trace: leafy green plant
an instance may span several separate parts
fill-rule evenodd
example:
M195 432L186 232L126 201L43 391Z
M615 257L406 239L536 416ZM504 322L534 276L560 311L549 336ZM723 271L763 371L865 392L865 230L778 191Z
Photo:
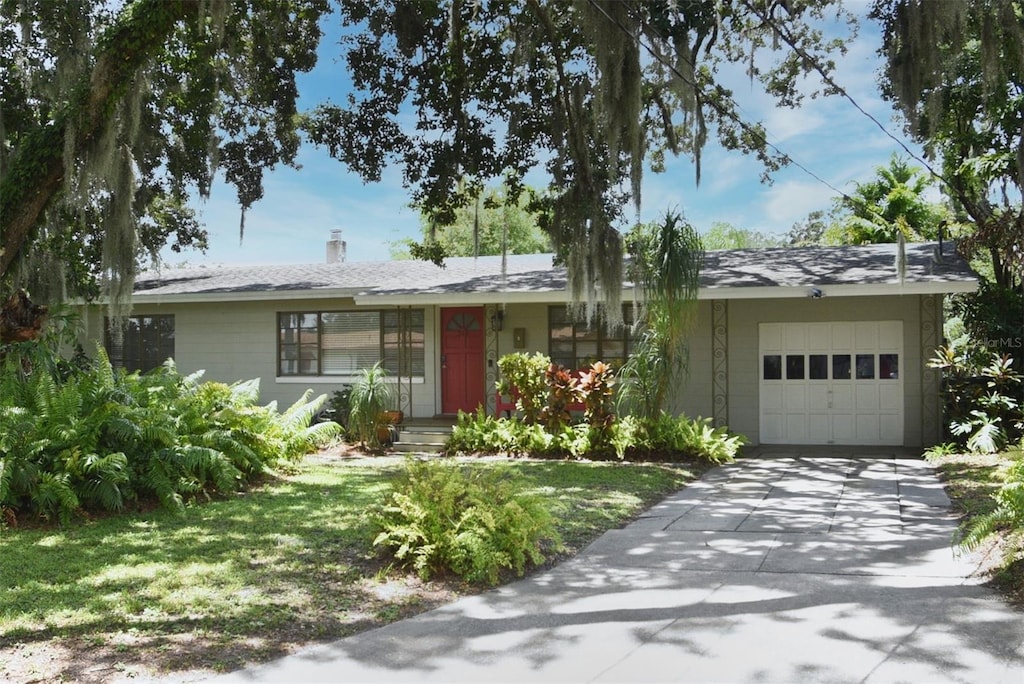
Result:
M671 371L668 358L661 353L659 333L652 329L645 329L639 334L633 345L628 358L619 371L619 390L616 395L616 408L620 414L636 415L653 420L662 410L659 400L659 389L663 380Z
M481 410L475 415L462 413L445 448L448 454L498 453L521 454L542 457L604 458L612 454L619 459L642 460L672 460L693 458L716 463L728 462L734 459L745 441L741 435L733 434L723 427L713 428L710 419L673 416L662 412L655 421L628 415L611 423L604 442L589 424L563 425L555 432L540 424L527 425L514 420L489 416Z
M953 435L962 436L967 436L965 445L970 452L981 453L996 453L1006 442L1006 433L1002 426L1002 417L992 410L974 409L969 412L969 416L962 420L951 422L950 429ZM994 393L983 400L979 400L979 405L989 409L995 406L999 406L1008 409L1016 408L1016 404L1012 399Z
M380 361L369 368L362 368L350 392L349 431L361 444L370 449L377 449L381 447L380 428L387 425L385 414L394 401L394 391L387 379L387 373Z
M925 450L924 454L923 454L926 460L935 460L947 456L958 453L960 449L958 445L948 442L934 445Z
M1024 443L1018 443L1014 449L1014 461L1006 471L1001 485L994 495L996 506L991 512L977 516L971 522L961 543L968 550L974 550L986 539L1001 529L1008 531L1004 538L1003 561L1004 567L1020 558L1024 552Z
M351 405L351 398L352 386L346 385L340 389L333 392L327 402L326 407L326 412L330 419L338 423L344 428L348 429L348 424Z
M457 421L446 444L446 452L450 454L488 452L517 453L517 422L499 419L487 414L481 406L474 414L460 411L457 416Z
M641 451L646 450L646 445L641 441L645 435L646 431L642 420L635 415L627 415L615 423L610 432L609 442L617 458L622 461L629 450Z
M575 458L581 458L591 454L594 448L592 440L593 431L587 424L576 424L574 425L562 425L557 431L553 432L552 446L557 453L563 453Z
M724 427L715 428L707 417L692 419L684 415L673 416L663 411L654 421L632 417L617 422L613 427L612 443L619 457L665 459L678 454L715 463L729 462L735 458L745 441L741 435L731 433Z
M277 413L276 406L258 407L258 380L238 384L200 383L201 372L182 377L171 362L145 375L113 369L103 349L98 347L95 360L86 368L75 367L67 374L42 372L38 366L29 374L0 377L0 505L8 518L25 513L66 523L81 510L119 511L131 500L154 497L167 508L180 512L187 500L235 490L279 462L295 458L339 435L341 428L333 423L309 425L326 396L311 400L308 392L282 415Z
M677 419L678 433L678 439L673 446L676 450L687 452L714 463L723 463L732 461L745 441L742 436L729 434L728 430L723 427L715 428L710 418L689 419L683 416Z
M472 582L497 584L502 571L510 570L521 576L529 565L544 562L544 548L560 549L561 542L552 517L540 497L524 494L524 485L505 469L480 470L463 468L451 460L407 460L405 475L371 517L378 532L372 544L387 550L398 563L410 566L424 579L448 570Z
M960 347L940 347L928 366L941 369L944 375L944 402L951 435L956 435L969 450L980 453L993 453L1024 435L1024 414L1021 410L1021 393L1023 376L1016 370L1011 357L965 345Z
M668 211L659 223L639 224L626 236L625 243L631 257L629 276L643 291L645 300L643 308L638 312L638 327L643 331L621 374L639 386L626 397L635 403L642 417L653 419L664 408L670 388L685 380L689 365L689 340L697 321L697 297L704 258L704 251L699 234L678 211Z
M502 356L497 362L502 377L497 384L498 391L509 396L515 390L517 409L521 412L523 421L531 424L539 421L541 412L547 399L548 389L545 379L545 374L551 364L551 358L539 352L532 354L518 352Z

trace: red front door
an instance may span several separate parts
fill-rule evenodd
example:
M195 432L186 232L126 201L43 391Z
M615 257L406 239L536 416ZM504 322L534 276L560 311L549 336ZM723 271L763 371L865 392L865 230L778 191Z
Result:
M441 309L441 373L442 413L453 414L459 411L472 412L485 402L484 380L484 309L480 307L460 307Z

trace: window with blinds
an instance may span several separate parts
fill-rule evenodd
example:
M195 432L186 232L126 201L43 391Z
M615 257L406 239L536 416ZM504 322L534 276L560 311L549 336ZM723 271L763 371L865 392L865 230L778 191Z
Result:
M424 310L385 310L280 313L278 317L279 329L279 376L301 375L352 376L380 361L389 374L410 377L423 377L425 365L424 329Z
M321 314L320 338L321 360L320 375L354 375L362 368L369 368L381 359L381 317L378 311L338 312Z

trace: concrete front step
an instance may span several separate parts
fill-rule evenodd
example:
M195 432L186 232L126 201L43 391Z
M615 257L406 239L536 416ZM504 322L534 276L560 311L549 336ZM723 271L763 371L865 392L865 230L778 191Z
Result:
M406 426L400 426L399 436L392 446L394 451L402 453L440 453L451 434L451 426Z

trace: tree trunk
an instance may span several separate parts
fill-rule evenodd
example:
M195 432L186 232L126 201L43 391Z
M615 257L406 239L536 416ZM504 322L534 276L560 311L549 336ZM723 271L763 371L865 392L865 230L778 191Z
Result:
M47 308L32 303L23 289L19 290L9 297L0 308L0 343L14 343L31 341L39 338L47 315Z
M34 228L40 223L43 213L64 185L64 165L63 154L65 133L70 121L75 121L75 149L84 150L101 137L109 123L113 106L123 97L132 78L168 40L178 22L196 15L198 3L185 0L139 0L122 11L122 17L100 37L94 66L90 74L83 74L67 105L53 120L25 138L0 183L0 216L4 217L0 235L0 282L29 242Z

